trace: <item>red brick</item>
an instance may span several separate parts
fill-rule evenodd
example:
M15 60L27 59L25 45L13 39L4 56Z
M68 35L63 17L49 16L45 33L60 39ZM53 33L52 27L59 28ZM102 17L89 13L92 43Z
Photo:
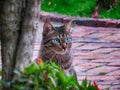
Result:
M73 43L72 45L72 49L74 49L80 46L84 45L84 43Z
M119 66L120 68L120 62L112 62L106 65L110 66Z
M106 58L102 59L103 58L99 59L91 60L91 62L104 63L116 62L119 63L120 61L119 59L114 59Z
M77 74L78 73L82 72L88 69L85 68L82 68L78 66L74 66L74 68Z
M120 42L120 36L114 36L116 35L112 36L114 35L110 36L111 35L101 38L101 40L109 41Z
M104 37L110 34L106 33L99 33L96 31L97 32L89 35L88 36L88 37L97 38Z
M78 80L82 80L86 78L84 77L87 77L87 79L93 81L102 80L106 81L109 80L107 81L112 80L110 81L114 80L113 81L117 79L115 78L120 78L120 76L113 76L115 77L111 76L78 76L78 78L77 76Z
M117 23L116 21L108 21L106 24L107 27L116 27Z
M106 90L112 86L110 85L102 84L104 85L97 85L99 86L101 90ZM110 88L110 90L111 90L111 89Z
M101 21L97 22L97 27L106 27L106 21L104 20L99 20Z
M100 45L96 43L89 43L85 44L82 46L77 47L77 49L84 49L93 50L101 47L104 46L100 44Z
M110 90L120 90L120 85L113 85L115 86L111 86Z
M112 54L112 52L115 52L113 51L118 50L118 48L99 48L95 50L90 53L99 53L108 54Z
M110 66L112 67L105 66L101 66L103 67L94 68L87 71L86 73L91 73L95 75L101 75L102 73L106 74L115 70L120 69L120 67L114 67Z
M105 75L112 76L117 76L115 75L120 76L120 69L118 70L116 70L108 73ZM120 67L119 66L119 68L120 68Z
M94 68L105 65L104 63L92 63L90 62L86 63L80 62L76 62L78 63L73 65L75 65L80 68L81 68L85 69L83 68L88 69ZM74 60L73 63L75 63ZM80 66L78 66L78 65L79 65Z
M73 53L74 58L75 57L77 56L81 57L79 59L83 60L84 59L103 59L108 58L108 56L104 56L106 55L99 53L100 54L96 53L92 54L94 53L90 54L92 53L84 54L84 55L78 52L79 53Z

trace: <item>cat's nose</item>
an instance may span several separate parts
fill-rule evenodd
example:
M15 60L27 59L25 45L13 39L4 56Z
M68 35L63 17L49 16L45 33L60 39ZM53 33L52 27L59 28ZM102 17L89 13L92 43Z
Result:
M63 49L66 50L67 46L67 44L65 43L63 43Z

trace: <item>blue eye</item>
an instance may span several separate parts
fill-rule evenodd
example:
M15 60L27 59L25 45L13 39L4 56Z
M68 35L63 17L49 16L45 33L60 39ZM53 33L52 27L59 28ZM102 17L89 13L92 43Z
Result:
M71 37L70 39L69 37L65 39L65 43L66 41L67 43L71 42Z
M54 44L55 43L59 43L59 39L58 38L54 38L56 39L53 39Z

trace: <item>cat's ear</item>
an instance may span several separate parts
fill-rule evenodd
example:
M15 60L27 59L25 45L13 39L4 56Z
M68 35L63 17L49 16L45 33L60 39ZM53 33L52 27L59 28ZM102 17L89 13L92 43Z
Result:
M51 23L47 20L46 20L43 27L43 35L47 35L55 30Z
M72 21L69 21L69 22L65 24L65 31L70 32L71 24L72 26Z

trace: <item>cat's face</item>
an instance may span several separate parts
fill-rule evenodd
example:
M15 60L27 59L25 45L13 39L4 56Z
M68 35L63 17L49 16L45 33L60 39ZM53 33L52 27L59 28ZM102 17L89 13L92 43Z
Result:
M53 27L51 23L48 21L46 21L43 27L43 45L51 51L52 51L57 54L66 54L64 53L69 52L70 49L72 44L72 40L70 32L71 21L65 25L63 26L57 27Z

